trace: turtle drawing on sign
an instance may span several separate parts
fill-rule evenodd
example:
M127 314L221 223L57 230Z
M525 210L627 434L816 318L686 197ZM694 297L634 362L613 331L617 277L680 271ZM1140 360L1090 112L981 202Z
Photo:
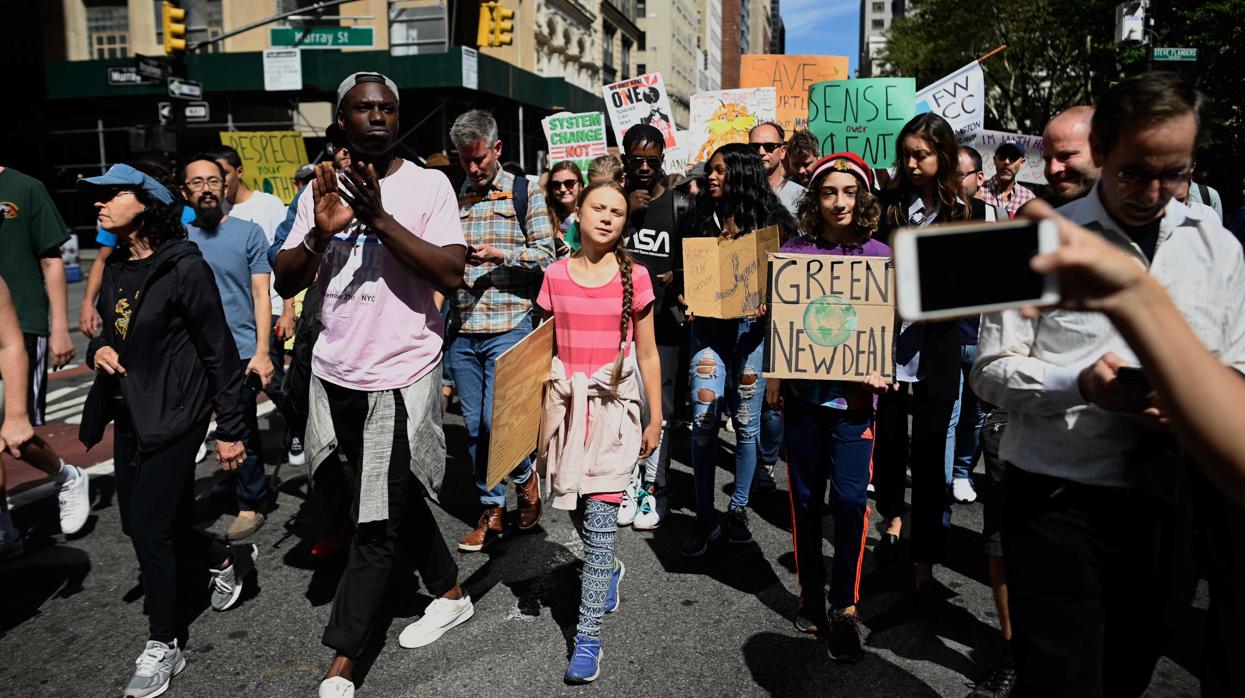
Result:
M817 345L829 348L843 344L850 340L857 330L858 318L855 307L840 296L824 295L807 304L803 317L804 331L806 336Z
M705 162L719 147L732 143L746 143L749 131L759 122L757 118L745 105L723 102L714 112L711 118L706 124L707 136L693 162Z

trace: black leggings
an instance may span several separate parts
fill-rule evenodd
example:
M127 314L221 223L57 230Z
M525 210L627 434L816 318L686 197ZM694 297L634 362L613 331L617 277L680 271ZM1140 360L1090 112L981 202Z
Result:
M138 561L149 624L149 639L169 643L177 637L179 608L186 608L185 597L178 591L205 587L207 567L216 567L231 555L229 546L193 529L193 517L195 456L207 433L208 418L165 447L151 452L139 453L128 416L120 414L115 423L114 456L117 497L123 530L130 538Z

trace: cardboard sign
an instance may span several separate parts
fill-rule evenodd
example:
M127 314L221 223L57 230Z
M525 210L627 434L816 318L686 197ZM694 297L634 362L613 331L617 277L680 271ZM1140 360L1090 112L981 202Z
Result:
M916 114L932 112L946 119L962 142L984 127L985 103L985 91L984 76L980 63L975 60L964 67L926 87L916 94Z
M980 130L968 139L961 139L961 143L974 147L980 154L982 158L983 172L988 180L996 174L994 152L1001 143L1013 141L1025 150L1025 163L1017 175L1017 182L1046 185L1047 181L1044 174L1044 159L1042 153L1043 139L1037 136L986 130Z
M753 54L743 54L741 58L740 87L774 87L777 94L777 111L776 120L786 131L789 139L793 130L807 127L809 89L815 83L848 78L849 58L840 56Z
M642 123L656 126L665 136L665 147L669 149L677 147L675 122L661 73L650 73L616 83L603 86L602 92L618 146L621 147L625 133L631 126Z
M542 324L526 337L496 358L493 410L487 469L487 485L491 488L508 476L517 465L537 450L541 418L543 414L543 386L549 376L554 352L554 328L551 320Z
M582 172L586 174L590 162L594 158L608 153L604 114L600 112L577 113L561 112L545 118L541 122L549 148L549 161L551 165L566 160L574 161Z
M776 90L771 87L754 88L701 92L692 94L690 108L689 143L694 154L689 160L694 163L706 162L716 149L729 143L747 143L749 130L762 121L774 121L776 117Z
M254 191L261 191L275 195L288 205L298 191L293 181L293 176L300 166L309 162L302 137L297 131L274 131L262 132L226 131L220 133L220 143L236 148L243 162L245 184Z
M915 114L915 81L911 78L869 78L816 83L809 91L808 129L819 139L822 155L844 151L859 154L872 168L886 168L895 166L897 136L902 128Z
M767 256L779 248L779 230L776 225L732 239L719 237L699 238L687 238L683 240L685 284L684 296L690 312L696 316L726 319L735 319L753 315L766 297L768 277L765 272Z
M895 303L893 263L891 258L777 253L770 256L768 261L770 325L766 354L764 376L769 377L860 382L873 370L890 379L894 376Z

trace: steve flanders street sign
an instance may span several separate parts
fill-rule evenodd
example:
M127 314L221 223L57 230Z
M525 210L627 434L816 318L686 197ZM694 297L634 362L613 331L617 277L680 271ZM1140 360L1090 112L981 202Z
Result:
M1198 50L1195 48L1162 48L1156 47L1153 51L1153 60L1158 61L1183 62L1196 62Z

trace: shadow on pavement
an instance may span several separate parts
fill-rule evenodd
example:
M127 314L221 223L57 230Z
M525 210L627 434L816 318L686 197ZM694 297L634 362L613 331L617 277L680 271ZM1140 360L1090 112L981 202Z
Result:
M829 658L824 640L820 638L796 637L767 632L752 635L742 647L745 661L757 686L772 696L824 696L842 694L845 686L855 686L847 694L861 695L867 693L866 685L885 686L886 695L911 697L924 696L938 696L937 692L905 671L868 652L860 662L848 665L835 663ZM866 676L868 681L854 682Z

